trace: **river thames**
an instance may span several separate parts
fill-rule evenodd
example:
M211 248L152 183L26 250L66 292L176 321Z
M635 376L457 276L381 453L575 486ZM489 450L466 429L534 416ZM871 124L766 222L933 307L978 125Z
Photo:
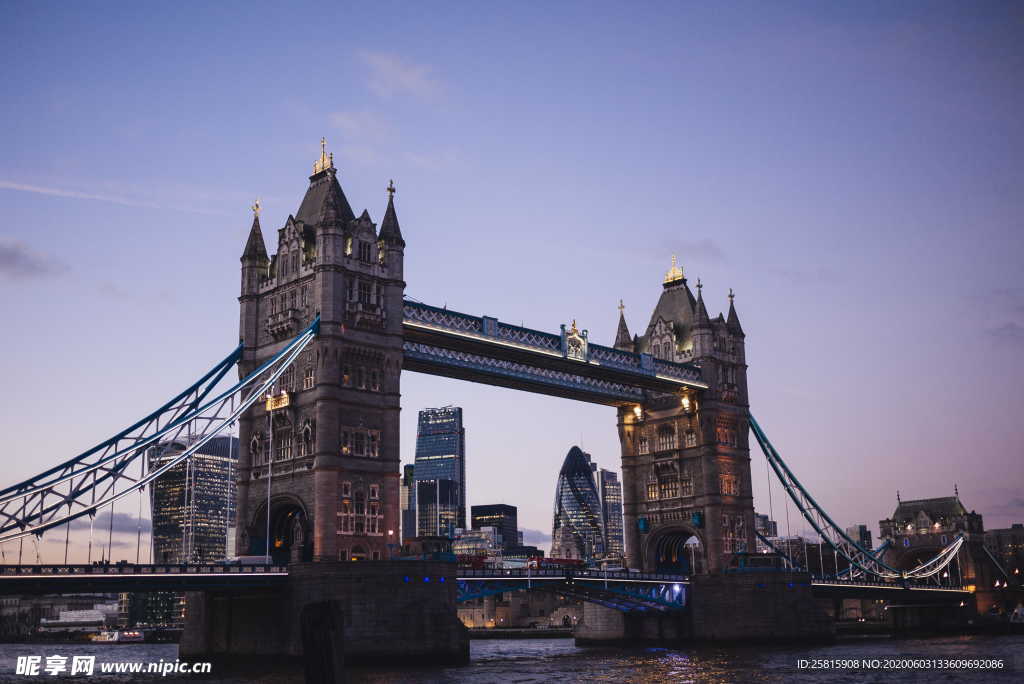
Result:
M349 673L351 683L431 682L515 682L519 684L546 682L814 682L826 681L853 684L884 681L917 682L963 682L1020 681L1024 658L1024 636L970 636L904 640L880 639L844 640L832 645L816 647L644 648L577 648L571 639L480 640L471 642L471 663L455 668L392 667L352 668ZM303 676L298 670L267 672L254 676L227 676L214 670L210 675L100 674L101 664L117 662L173 662L178 657L176 644L101 645L71 644L4 644L0 646L0 682L20 682L56 679L111 682L157 681L166 682L214 681L235 684L252 681L261 684L302 684ZM883 668L887 661L909 659L1002 660L1003 668L981 670L849 670L800 668L801 661L875 661ZM51 656L95 655L97 667L92 676L41 673L35 676L16 675L17 656L41 656L44 663Z

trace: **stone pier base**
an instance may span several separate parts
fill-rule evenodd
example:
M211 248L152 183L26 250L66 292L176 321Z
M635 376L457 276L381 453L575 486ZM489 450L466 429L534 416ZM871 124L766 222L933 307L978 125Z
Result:
M829 614L830 602L814 599L809 574L766 571L756 571L713 575L695 576L692 581L690 594L692 598L689 608L693 638L702 641L727 642L829 641L834 639L835 631L833 616Z
M627 613L585 601L583 605L583 616L574 629L573 635L577 646L604 645L671 644L685 640L689 635L689 626L685 613Z
M339 608L342 623L340 647L346 663L378 662L460 664L468 661L469 648L468 631L457 618L455 568L454 563L389 561L327 562L292 564L285 589L278 592L234 592L226 591L192 592L187 595L186 624L179 650L183 658L245 662L254 658L266 659L299 658L303 655L301 617L304 606L333 600Z
M688 601L685 610L673 612L623 612L590 603L584 603L584 616L574 632L577 645L620 644L675 644L700 641L749 643L754 642L820 642L834 639L835 629L830 600L820 601L813 597L809 578L806 574L771 572L743 572L694 577L688 591Z

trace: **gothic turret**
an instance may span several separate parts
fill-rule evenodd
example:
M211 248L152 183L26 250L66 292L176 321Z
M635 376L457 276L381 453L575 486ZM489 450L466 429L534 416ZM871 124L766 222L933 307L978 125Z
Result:
M389 195L387 208L380 228L379 239L385 243L391 245L405 246L394 206L393 198L395 190L393 180L389 181L388 192Z
M617 332L614 344L614 348L632 352L634 347L633 340L629 332L627 324L624 317L624 305L621 299L619 307L620 314Z
M727 321L727 329L733 334L743 337L745 336L739 321L734 305L734 299L735 295L730 288L729 297L730 304Z
M264 262L268 261L268 256L259 220L259 213L261 208L258 199L252 207L254 214L252 226L241 259L244 262Z

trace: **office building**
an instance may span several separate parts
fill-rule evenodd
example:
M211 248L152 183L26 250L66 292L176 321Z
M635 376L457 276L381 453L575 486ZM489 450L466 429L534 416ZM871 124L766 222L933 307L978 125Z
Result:
M492 504L488 505L475 505L471 507L471 528L480 529L487 527L494 527L500 533L502 548L510 548L521 544L519 537L517 521L517 507L504 504Z
M417 536L443 536L454 538L456 529L466 528L465 493L465 434L462 411L459 407L447 406L439 408L430 408L419 411L414 474Z
M408 464L404 466L400 483L401 536L403 542L417 535L416 524L416 510L415 497L414 464Z
M623 558L625 554L623 528L622 487L616 473L603 468L598 471L597 484L604 524L605 536L605 555L609 558Z
M847 528L845 531L849 537L863 548L869 550L873 548L872 537L871 532L867 526L863 524L859 524Z
M605 532L601 503L594 477L594 468L589 455L585 453L577 446L573 446L565 457L557 480L553 516L552 540L550 557L555 558L591 560L603 558L605 554Z

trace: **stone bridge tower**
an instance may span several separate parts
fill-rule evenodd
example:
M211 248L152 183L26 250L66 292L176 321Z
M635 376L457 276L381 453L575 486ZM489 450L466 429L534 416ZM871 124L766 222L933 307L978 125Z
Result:
M264 555L267 543L267 502L270 489L269 547L276 560L387 559L399 544L399 384L402 361L403 241L394 207L392 183L388 187L388 203L379 232L366 210L356 218L340 185L333 162L323 142L300 207L277 232L277 253L269 256L264 244L257 203L251 231L241 259L240 329L245 352L239 371L243 377L280 349L320 313L320 333L273 389L283 406L268 413L263 402L255 404L240 420L240 455L238 471L238 553Z
M731 553L754 550L754 526L747 424L748 404L744 336L730 293L728 314L709 318L699 280L695 299L674 256L671 268L664 279L662 293L643 335L631 337L621 308L615 347L675 362L699 364L709 389L684 395L651 395L642 407L620 407L618 421L622 457L625 536L628 566L648 571L715 572L725 566ZM684 543L695 535L701 547L691 548Z

